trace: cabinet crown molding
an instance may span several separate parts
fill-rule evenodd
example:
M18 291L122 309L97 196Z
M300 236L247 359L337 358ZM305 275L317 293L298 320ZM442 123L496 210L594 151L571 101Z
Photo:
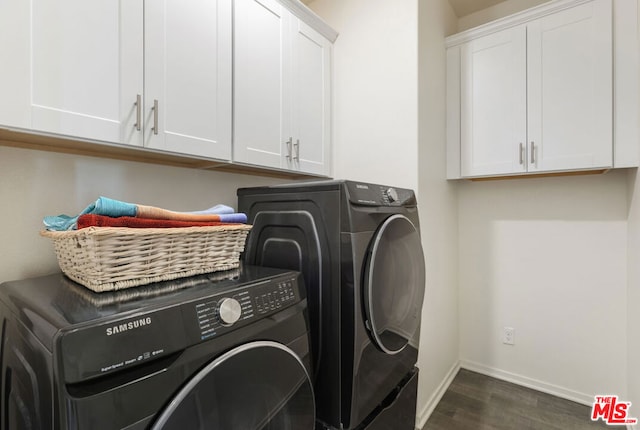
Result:
M450 36L445 39L445 46L448 48L468 42L479 37L494 33L501 30L527 23L528 22L557 12L562 10L571 8L581 4L588 3L593 0L555 0L534 7L487 23L479 26Z
M326 38L332 43L337 39L338 32L331 27L316 14L299 0L276 0L280 3L292 13Z

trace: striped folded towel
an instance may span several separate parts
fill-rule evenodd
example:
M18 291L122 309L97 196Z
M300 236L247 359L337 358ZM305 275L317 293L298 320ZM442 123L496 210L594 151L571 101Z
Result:
M80 216L89 214L105 216L114 218L123 217L131 217L158 220L168 220L188 222L242 223L248 222L246 214L234 212L233 208L223 205L217 205L203 211L187 212L178 212L155 207L128 203L104 197L100 197L97 201L90 205L78 215L72 217L68 215L46 216L43 221L46 229L57 231L74 230L78 228L78 220Z

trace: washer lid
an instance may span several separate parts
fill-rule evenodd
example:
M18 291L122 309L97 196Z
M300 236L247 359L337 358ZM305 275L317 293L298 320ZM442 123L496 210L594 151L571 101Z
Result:
M286 430L313 429L315 424L315 404L311 381L304 365L291 349L279 343L268 341L258 341L242 345L216 358L192 377L160 414L151 428L153 430L219 429L274 430Z
M371 242L365 268L363 293L366 313L366 324L376 345L386 354L396 354L403 350L415 334L419 326L425 286L425 268L423 252L419 233L413 223L403 215L396 214L386 219L376 232Z

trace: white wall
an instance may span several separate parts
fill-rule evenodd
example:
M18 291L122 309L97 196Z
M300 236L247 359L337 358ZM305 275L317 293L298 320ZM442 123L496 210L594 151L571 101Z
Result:
M628 401L632 401L631 416L640 419L640 311L640 255L640 177L636 168L628 172L628 196L629 200L628 223L628 275L627 308L628 320L627 324L628 336L627 342L628 356L627 364L628 392ZM637 18L640 22L640 7ZM636 425L633 429L640 429L640 425ZM640 118L637 118L637 124L640 124ZM640 40L640 33L637 38ZM640 93L635 96L640 97Z
M63 213L75 215L101 195L134 203L153 205L176 210L200 210L220 202L237 208L235 191L238 187L269 184L286 181L266 178L114 160L13 148L0 146L0 199L3 203L0 221L0 235L3 244L0 262L0 282L36 276L59 271L50 240L39 236L44 216Z
M528 385L588 404L596 394L615 393L624 396L626 391L626 367L627 317L626 306L627 198L626 171L617 171L599 176L593 176L462 183L459 190L460 238L460 353L463 366ZM502 345L501 333L504 326L515 327L515 346Z
M334 150L334 177L386 184L414 189L418 188L417 105L417 0L315 0L308 5L330 25L340 33L334 47L333 123Z
M632 401L631 413L632 417L640 419L640 312L637 311L640 307L640 176L636 170L631 170L628 175L629 194L628 231L628 281L627 304L628 321L627 325L628 335L627 345L628 349L628 401ZM640 425L635 427L640 428Z
M334 47L334 100L335 176L409 187L417 190L427 271L426 291L418 363L420 374L418 397L418 424L422 426L458 360L457 297L457 225L455 184L446 183L445 178L445 63L444 36L454 31L457 21L447 0L426 1L406 0L389 2L384 0L315 0L308 5L340 33Z
M418 172L419 188L418 199L420 203L421 229L426 261L426 291L424 304L418 365L420 369L420 389L418 395L417 423L419 428L423 427L451 378L455 375L459 356L458 343L458 299L457 288L458 220L456 183L445 181L445 101L446 61L444 45L444 37L455 32L457 20L452 9L446 0L419 2L419 27L418 31L419 61L419 145Z
M629 205L629 196L635 196L632 186L635 176L627 181L627 172L615 171L603 176L572 178L554 178L474 183L465 182L460 185L460 349L462 365L586 403L592 403L591 395L609 392L625 396L627 391L640 403L637 363L640 356L637 339L639 321L635 310L640 303L640 273L631 269L640 254L640 241L634 238L640 231L640 221L636 221L639 203ZM458 30L465 30L545 2L545 0L509 0L459 19ZM505 325L516 328L516 346L506 346L501 343L501 330Z

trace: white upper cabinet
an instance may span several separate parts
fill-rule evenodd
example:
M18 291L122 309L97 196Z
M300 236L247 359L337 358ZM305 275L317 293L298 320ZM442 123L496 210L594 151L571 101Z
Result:
M8 0L0 4L0 54L4 60L0 89L5 99L0 104L0 124L65 135L141 145L141 137L132 132L136 119L136 94L142 94L143 86L142 18L143 0L120 1L100 0L89 2L81 0L64 0L60 1L34 0L27 2L19 0Z
M230 0L154 0L145 2L145 31L144 132L145 146L156 149L220 159L231 159L232 51L232 9Z
M519 26L473 40L461 47L462 76L461 85L461 137L462 170L465 176L518 173L527 171L524 156L527 133L526 88L526 27Z
M287 42L292 16L277 0L235 0L234 40L235 45L234 66L234 160L268 167L283 168L283 158L291 142L287 140L292 136L291 121L291 104L287 102L290 98L291 64L291 44Z
M320 175L330 175L330 81L332 38L310 27L279 0L235 0L234 39L234 161Z
M229 0L160 0L156 1L130 0L63 0L59 1L33 0L30 8L23 0L8 0L0 5L0 22L4 36L0 43L0 53L5 58L14 54L7 76L0 85L11 102L0 102L0 125L23 128L79 138L134 145L210 158L231 159L232 7Z
M0 58L5 59L0 76L0 127L54 136L64 136L93 144L119 144L147 148L159 153L174 153L197 159L212 159L322 176L330 175L330 109L332 44L338 34L297 0L1 0L0 5Z
M5 0L0 2L0 56L3 60L0 75L0 125L27 128L31 128L31 115L29 103L30 97L30 47L31 43L30 36L30 26L25 24L29 22L31 14L30 10L31 4L23 0Z
M612 108L613 86L612 5L610 0L596 0L534 21L527 26L528 38L528 110L529 172L613 167L613 112Z
M559 0L448 38L447 127L447 178L455 178L603 169L637 164L637 131L635 137L631 127L614 123L627 110L637 113L638 101L622 96L625 87L638 90L632 78L616 71L624 54L624 63L637 64L637 9L627 1L597 0ZM626 16L619 12L613 21L613 7L624 9ZM613 142L618 130L624 130L619 139ZM615 150L616 146L629 148L635 145L635 149Z
M331 43L324 37L300 20L294 20L293 49L293 119L294 133L293 152L291 157L287 158L290 167L304 172L323 175L329 175L330 171L330 93Z

